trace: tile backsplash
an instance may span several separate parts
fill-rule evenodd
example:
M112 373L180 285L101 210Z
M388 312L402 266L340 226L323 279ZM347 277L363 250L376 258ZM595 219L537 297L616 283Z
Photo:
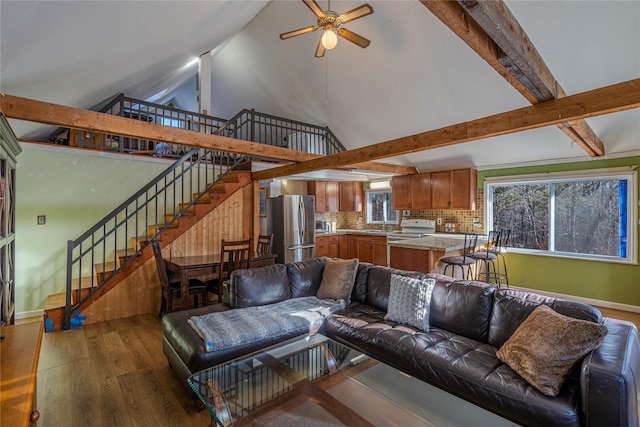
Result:
M399 212L401 218L420 219L442 219L442 225L436 225L436 232L445 232L445 223L458 223L458 232L466 232L485 233L484 226L484 198L483 189L477 189L477 209L473 211L465 210L415 210L409 211L409 216L402 217L403 211ZM378 224L366 224L366 212L339 212L335 213L315 213L315 220L322 220L330 222L336 220L338 229L379 229L382 227ZM387 229L396 230L400 230L400 226L388 224ZM474 226L475 219L480 226Z

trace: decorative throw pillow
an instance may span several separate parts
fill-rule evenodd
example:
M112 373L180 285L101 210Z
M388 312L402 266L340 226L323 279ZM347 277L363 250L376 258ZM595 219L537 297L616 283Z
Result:
M396 322L409 325L425 331L429 331L429 308L432 292L435 286L436 280L432 278L422 279L417 279L395 274L391 274L390 289L387 313L384 319Z
M355 281L358 268L358 259L347 260L333 259L328 259L325 264L320 285L317 292L317 297L324 299L341 299L346 300L347 304L350 303L350 298Z
M599 347L607 333L607 329L604 325L588 321L576 319L562 315L545 305L540 305L525 319L512 335L497 352L497 357L533 386L544 394L550 396L556 396L574 365L587 354Z

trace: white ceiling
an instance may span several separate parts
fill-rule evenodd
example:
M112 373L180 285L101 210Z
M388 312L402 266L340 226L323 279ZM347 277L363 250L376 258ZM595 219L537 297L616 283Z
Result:
M197 111L196 65L184 66L191 60L207 50L214 50L212 69L212 115L229 118L245 108L330 127L348 150L529 105L525 99L417 1L370 1L375 13L345 26L371 40L371 45L364 50L342 39L323 59L313 57L319 32L281 41L278 34L315 23L315 17L301 1L75 1L0 1L0 90L5 93L87 109L120 92L136 98L158 98L158 102L174 101L181 108ZM564 89L572 94L640 77L640 0L624 1L506 1L508 5ZM388 159L392 162L414 165L425 171L471 166L485 168L503 165L590 159L586 153L555 127L551 127ZM607 156L640 155L640 111L634 110L587 120L604 143ZM18 137L37 137L40 125L11 121ZM332 9L339 13L352 9L362 1L332 1Z

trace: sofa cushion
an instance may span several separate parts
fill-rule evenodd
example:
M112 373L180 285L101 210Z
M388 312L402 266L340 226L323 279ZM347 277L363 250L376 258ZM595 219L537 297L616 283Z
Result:
M352 291L351 300L356 302L363 303L366 301L367 293L367 286L368 276L369 270L374 266L371 263L359 262L358 266L358 270L356 276L354 286Z
M600 346L607 332L606 326L588 321L576 319L561 315L545 305L540 305L527 317L497 353L497 357L508 365L517 373L544 394L550 396L557 396L567 376L576 363L588 353Z
M292 298L311 296L315 296L317 292L322 279L322 275L327 258L315 258L304 261L288 264L288 274Z
M403 276L421 279L425 277L425 274L420 272L407 271L378 266L374 266L369 271L367 283L366 305L367 304L384 311L387 311L390 286L391 274L398 274Z
M487 341L495 288L483 282L471 281L461 281L449 282L438 279L432 293L429 324L484 343Z
M387 313L383 319L409 325L422 330L429 331L429 307L432 291L435 284L435 279L418 279L392 274L390 281L390 293Z
M500 348L535 308L542 304L549 306L557 312L566 316L598 323L602 323L602 314L598 309L583 303L559 299L512 289L500 289L495 292L488 339L491 345Z
M325 267L323 271L322 278L317 294L317 298L328 299L339 299L346 300L349 304L357 272L358 263L358 259L345 260L337 259L328 259L325 263Z
M230 291L232 306L236 308L241 308L276 303L290 298L291 296L287 271L287 266L280 264L248 269L235 270L231 275Z

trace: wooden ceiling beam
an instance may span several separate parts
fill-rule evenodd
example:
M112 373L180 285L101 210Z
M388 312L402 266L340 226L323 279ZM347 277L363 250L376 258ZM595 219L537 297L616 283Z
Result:
M591 117L629 110L640 107L640 78L629 81L502 113L429 131L368 146L304 162L271 169L255 173L256 179L266 179L329 168L343 167L365 159L369 161L447 146L534 129L566 122L572 122Z
M107 114L18 97L6 94L0 94L0 111L9 118L107 134L164 142L180 145L225 151L283 161L301 162L317 158L322 156L299 151L210 134L201 133L184 129L175 128ZM416 174L416 167L373 162L360 163L356 166L360 169L380 172L400 174Z
M446 1L420 0L422 4L466 43L529 101L534 104L560 98L566 95L551 73L539 53L518 22L503 2L495 0L488 1L468 0ZM586 122L580 120L573 123L566 122L556 125L591 156L602 156L605 152L604 145Z

